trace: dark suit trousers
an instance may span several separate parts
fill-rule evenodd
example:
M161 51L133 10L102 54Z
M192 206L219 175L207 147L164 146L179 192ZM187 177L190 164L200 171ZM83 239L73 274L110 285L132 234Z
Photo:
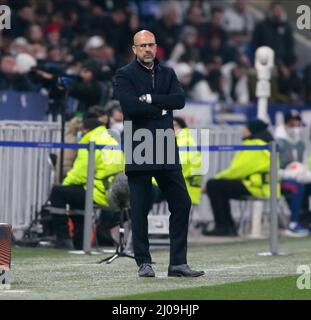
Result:
M178 265L187 263L187 240L189 217L191 206L191 202L181 170L163 170L159 171L127 172L130 190L131 219L132 221L133 247L136 261L138 265L145 263L151 263L151 256L149 251L148 228L148 221L147 217L149 211L152 194L152 177L155 177L159 187L168 203L170 214L169 224L170 242L170 265Z
M251 195L244 185L241 180L227 179L212 179L207 182L207 192L209 197L213 212L216 228L236 227L231 213L230 203L230 199L240 199L244 196L249 196Z

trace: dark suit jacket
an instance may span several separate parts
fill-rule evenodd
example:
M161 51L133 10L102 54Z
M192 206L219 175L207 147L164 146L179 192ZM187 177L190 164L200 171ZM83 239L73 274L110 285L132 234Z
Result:
M173 130L173 109L182 109L185 104L185 97L184 92L177 78L173 69L162 65L156 59L153 72L143 66L136 60L118 70L116 74L115 89L115 93L116 97L120 102L124 115L124 121L131 121L132 125L132 133L125 129L128 123L125 122L124 142L126 162L126 172L133 171L164 170L182 170L179 161L176 139L174 138L171 144L167 139L168 146L165 144L164 153L164 163L160 164L156 163L156 145L157 129L169 129ZM128 164L135 149L139 144L142 148L141 141L133 141L133 135L140 129L149 129L153 138L153 144L152 148L153 152L152 161L148 160L148 163L138 163L133 159L132 164ZM144 94L150 94L152 98L152 104L141 102L138 98ZM175 151L174 161L168 161L166 150ZM162 109L168 110L167 115L162 115Z

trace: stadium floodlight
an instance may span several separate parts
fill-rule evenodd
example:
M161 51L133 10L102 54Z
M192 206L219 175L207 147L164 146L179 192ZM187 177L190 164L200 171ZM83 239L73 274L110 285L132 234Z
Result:
M261 119L264 121L269 122L268 110L268 100L271 95L271 84L270 86L271 75L274 65L274 56L275 56L274 52L271 48L266 46L262 46L257 49L255 55L255 67L257 71L257 75L256 96L258 100L257 118Z

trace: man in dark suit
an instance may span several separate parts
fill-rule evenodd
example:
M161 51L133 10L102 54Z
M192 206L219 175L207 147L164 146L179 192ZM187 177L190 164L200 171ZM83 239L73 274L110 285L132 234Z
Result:
M168 202L170 213L170 264L168 270L168 276L181 276L194 277L201 276L205 272L191 270L187 264L187 239L189 215L191 202L182 173L173 128L173 117L172 110L184 108L185 102L184 93L172 68L162 66L155 57L157 48L155 37L151 32L144 30L135 34L134 38L133 51L136 57L133 62L118 70L116 75L115 92L117 98L120 102L124 115L124 140L126 163L126 172L129 182L134 254L139 269L138 273L140 277L155 277L151 264L152 262L149 250L148 231L148 221L147 217L149 209L150 197L152 193L152 176L156 179L160 189ZM163 137L164 130L167 139L158 144L157 138ZM145 148L141 148L143 144Z

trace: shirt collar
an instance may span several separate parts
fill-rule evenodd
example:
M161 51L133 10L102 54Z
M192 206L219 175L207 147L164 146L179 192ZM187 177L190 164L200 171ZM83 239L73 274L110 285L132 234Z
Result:
M138 58L136 59L138 63L146 69L149 70L153 70L154 68L155 64L154 61L151 67L149 67L146 66L142 63L141 62Z

